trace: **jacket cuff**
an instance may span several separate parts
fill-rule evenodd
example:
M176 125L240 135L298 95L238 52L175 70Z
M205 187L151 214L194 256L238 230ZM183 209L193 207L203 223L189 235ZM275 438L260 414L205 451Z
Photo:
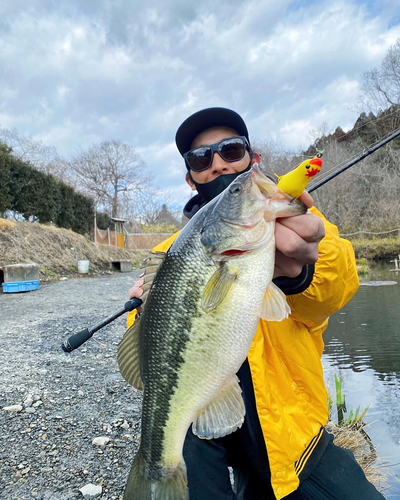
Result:
M311 283L313 278L315 268L314 264L312 264L303 266L302 272L296 278L282 277L274 278L273 283L279 287L286 295L290 295L299 294L305 291Z

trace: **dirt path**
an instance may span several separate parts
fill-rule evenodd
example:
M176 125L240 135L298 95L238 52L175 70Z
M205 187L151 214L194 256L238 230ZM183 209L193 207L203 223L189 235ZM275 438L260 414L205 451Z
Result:
M86 498L120 499L138 442L140 407L140 394L133 392L119 374L116 359L117 346L125 330L126 314L95 334L84 346L70 354L64 353L60 347L61 342L77 331L94 324L122 307L127 298L127 291L140 273L138 269L129 273L82 279L72 279L42 286L38 291L14 294L0 294L0 339L1 351L0 386L0 499L68 500L85 497L80 489L89 484L97 486ZM91 444L95 437L107 437L109 442L101 447ZM12 411L4 407L18 406Z

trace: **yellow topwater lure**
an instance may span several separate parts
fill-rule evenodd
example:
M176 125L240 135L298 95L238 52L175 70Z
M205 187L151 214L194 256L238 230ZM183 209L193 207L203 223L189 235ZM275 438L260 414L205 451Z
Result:
M275 174L278 179L278 187L284 192L296 198L302 194L311 178L315 176L320 170L322 166L322 162L321 158L322 154L320 151L314 158L305 160L292 170L282 176Z

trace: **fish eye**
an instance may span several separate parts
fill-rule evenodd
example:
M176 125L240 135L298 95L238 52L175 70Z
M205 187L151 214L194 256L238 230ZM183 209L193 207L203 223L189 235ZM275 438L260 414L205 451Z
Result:
M232 186L229 191L233 194L238 193L242 191L242 186L238 184L237 184L233 186Z
M311 168L310 167L310 164L308 164L304 167L307 169Z

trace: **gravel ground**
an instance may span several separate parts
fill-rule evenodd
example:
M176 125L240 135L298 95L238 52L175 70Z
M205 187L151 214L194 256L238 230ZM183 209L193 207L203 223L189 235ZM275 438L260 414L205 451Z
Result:
M1 349L0 388L0 499L66 500L82 498L121 499L139 437L141 395L129 387L120 375L116 360L117 347L125 330L126 314L98 332L79 349L69 354L63 352L60 346L62 341L81 329L95 324L122 307L127 298L127 291L141 273L137 271L96 277L70 279L40 286L40 290L24 293L0 294L0 337ZM93 444L93 439L103 437L106 444L100 445ZM90 484L96 486L91 493L86 493Z

